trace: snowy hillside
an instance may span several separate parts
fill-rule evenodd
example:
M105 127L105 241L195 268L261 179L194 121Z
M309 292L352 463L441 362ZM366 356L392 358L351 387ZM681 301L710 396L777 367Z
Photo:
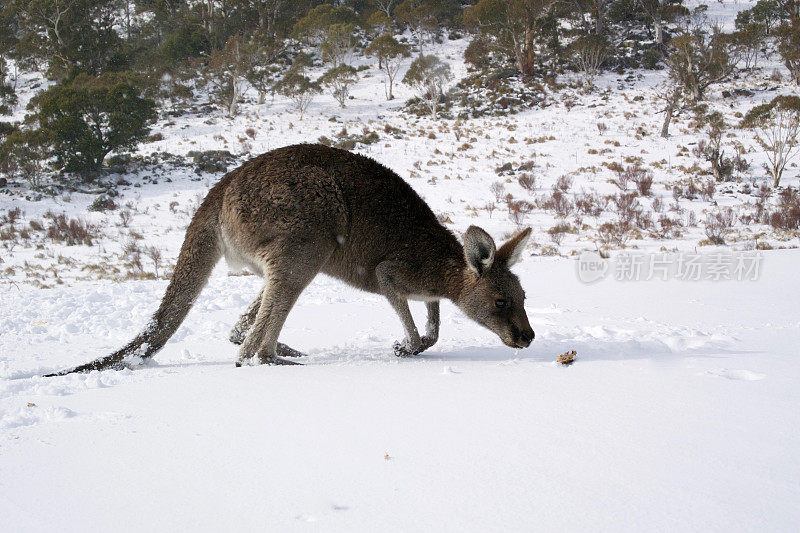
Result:
M290 100L277 94L260 104L251 86L233 118L202 100L184 113L161 113L147 141L97 182L76 187L53 183L49 189L14 180L0 188L0 526L2 531L682 531L797 531L800 527L800 305L800 236L780 223L800 197L798 159L788 165L779 187L770 192L764 153L749 130L731 126L722 137L722 150L736 161L729 181L716 181L698 146L709 134L690 110L674 116L667 139L661 136L667 70L606 71L587 92L576 73L566 73L519 113L464 117L457 104L438 119L412 114L404 103L415 94L399 82L389 102L375 59L358 54L351 59L361 75L343 109L328 92L316 96L301 118ZM416 358L395 358L391 346L404 332L386 299L320 276L308 287L290 314L280 340L310 355L298 366L233 367L238 348L227 341L228 332L264 282L219 264L186 321L151 363L141 368L45 378L39 376L92 360L122 346L142 329L163 296L189 221L210 187L232 168L265 151L298 142L344 143L394 170L425 198L445 225L458 235L475 223L499 241L527 226L534 232L521 264L514 268L527 294L526 311L537 337L529 349L514 351L445 302L439 343ZM736 126L751 107L797 91L781 62L763 57L759 68L710 87L704 104ZM471 74L463 58L468 36L433 44L431 52L449 62L455 83ZM18 103L7 121L21 121L30 98L49 83L41 73L22 72L18 81ZM708 17L731 29L735 15L754 2L711 3ZM424 305L411 303L418 326L425 323ZM557 364L557 355L576 350L572 365Z

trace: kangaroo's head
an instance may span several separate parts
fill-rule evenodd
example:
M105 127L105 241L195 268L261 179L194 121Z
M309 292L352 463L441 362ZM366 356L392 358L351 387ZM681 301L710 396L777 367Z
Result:
M464 251L467 264L462 291L456 303L470 318L497 334L506 345L516 348L524 348L530 345L535 335L529 323L524 307L525 294L517 276L510 271L510 267L520 261L531 231L527 228L506 242L498 250L492 237L482 229L471 225L464 235Z

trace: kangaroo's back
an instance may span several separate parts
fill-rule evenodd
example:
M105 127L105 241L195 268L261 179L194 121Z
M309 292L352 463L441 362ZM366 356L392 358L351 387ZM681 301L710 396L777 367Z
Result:
M231 185L226 189L221 218L224 239L244 254L243 263L250 265L250 257L263 249L264 242L303 239L321 247L331 241L334 250L323 266L323 271L366 290L378 291L377 281L372 273L379 263L387 259L404 259L423 275L427 264L453 256L461 257L461 247L455 237L437 219L434 213L416 192L394 172L370 158L343 150L317 145L302 144L280 148L253 159L232 173Z

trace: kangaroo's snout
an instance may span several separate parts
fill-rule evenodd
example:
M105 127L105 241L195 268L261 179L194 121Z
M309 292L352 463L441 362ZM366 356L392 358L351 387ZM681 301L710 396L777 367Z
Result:
M535 337L535 332L531 329L526 329L521 332L519 336L519 344L523 345L523 347L527 347L531 344Z

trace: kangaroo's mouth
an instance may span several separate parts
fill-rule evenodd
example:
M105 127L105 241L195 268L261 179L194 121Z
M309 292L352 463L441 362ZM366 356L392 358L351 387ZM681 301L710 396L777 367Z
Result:
M501 336L502 342L508 346L517 349L523 349L529 347L533 341L535 335L532 330L528 332L524 332L508 337Z
M512 348L518 349L522 349L526 348L530 346L530 342L525 343L520 340L510 340L501 338L502 342L506 345Z

